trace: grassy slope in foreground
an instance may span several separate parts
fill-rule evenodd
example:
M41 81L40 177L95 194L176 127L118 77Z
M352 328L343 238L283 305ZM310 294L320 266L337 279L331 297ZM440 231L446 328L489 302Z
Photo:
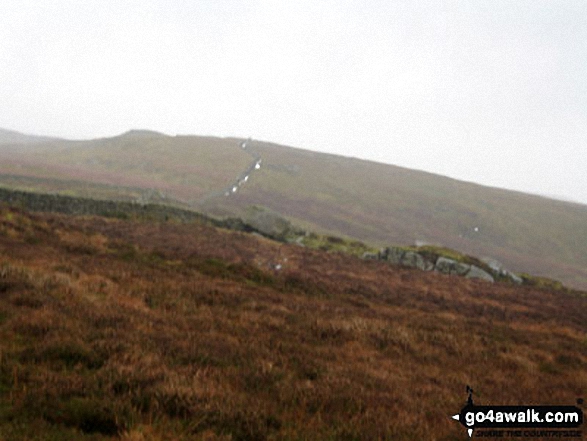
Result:
M133 222L92 217L74 218L58 215L34 215L4 207L0 211L0 435L11 440L150 440L375 439L452 441L464 438L463 428L449 417L463 406L465 384L473 385L478 403L509 404L571 404L587 390L587 298L525 287L516 288L397 268L382 263L276 243L250 235L194 224ZM269 269L278 261L284 267L279 273Z
M438 244L475 256L496 258L512 271L541 275L560 280L572 287L587 288L587 206L476 185L431 174L388 165L257 142L249 143L249 150L260 153L264 164L234 196L209 199L210 194L220 194L251 164L252 156L239 147L239 140L186 136L172 137L150 132L135 131L113 138L79 142L56 141L30 146L29 150L8 153L1 148L0 184L35 191L57 191L72 195L129 199L139 197L163 202L167 198L192 204L199 211L206 208L210 213L242 215L250 204L262 205L288 216L295 223L310 230L351 237L373 245L411 245L416 239ZM33 176L29 182L19 181L21 175ZM143 194L139 189L154 189ZM88 186L80 186L81 181L89 182Z

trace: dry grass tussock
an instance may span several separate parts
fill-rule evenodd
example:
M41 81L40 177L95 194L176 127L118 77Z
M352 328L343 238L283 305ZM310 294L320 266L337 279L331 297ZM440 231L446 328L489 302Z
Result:
M120 439L130 441L191 440L352 440L356 439L463 440L463 429L448 417L463 406L465 384L474 386L477 401L486 404L570 404L587 393L587 297L525 287L501 286L397 268L378 262L275 243L245 234L220 230L196 224L182 225L31 214L3 207L0 211L0 440L93 440Z

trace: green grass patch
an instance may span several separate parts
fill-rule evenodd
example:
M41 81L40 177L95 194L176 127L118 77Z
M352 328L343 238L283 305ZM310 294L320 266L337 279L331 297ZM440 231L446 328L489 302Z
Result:
M567 288L559 281L554 280L549 278L529 275L529 274L524 273L519 275L523 279L524 283L539 288L543 288L550 289L558 291L563 291Z
M340 252L360 257L367 252L377 253L376 249L365 244L359 241L328 235L321 235L314 233L308 233L299 240L300 243L309 248L330 252Z

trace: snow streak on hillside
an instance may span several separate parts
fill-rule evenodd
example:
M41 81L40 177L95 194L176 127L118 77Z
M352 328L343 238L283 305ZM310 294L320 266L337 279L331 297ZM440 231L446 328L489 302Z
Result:
M237 193L241 187L248 182L254 172L261 169L262 161L261 155L251 149L252 140L250 139L243 141L238 144L240 148L253 158L253 160L246 169L242 171L232 183L224 189L208 193L200 201L201 204L219 196L229 197Z

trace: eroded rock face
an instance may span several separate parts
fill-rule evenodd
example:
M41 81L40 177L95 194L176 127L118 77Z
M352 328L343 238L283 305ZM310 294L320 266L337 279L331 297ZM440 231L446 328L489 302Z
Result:
M285 239L288 234L293 231L292 224L286 219L274 212L257 207L253 207L247 215L245 221L249 226L263 235L279 240Z
M429 271L433 269L434 265L419 254L415 252L411 251L406 251L401 258L400 264L407 267L416 268L425 271Z
M430 271L434 268L434 264L426 259L418 253L413 251L407 251L400 248L392 247L388 247L380 250L379 255L379 259L394 264L412 268L416 268L425 271Z
M507 274L510 280L514 283L518 285L522 285L524 281L523 280L522 278L513 273L509 272Z
M446 274L450 274L454 267L454 266L457 262L451 259L443 257L439 257L436 262L435 266L435 270L442 273Z
M484 263L488 265L488 266L494 274L500 274L505 275L504 273L506 272L502 264L498 261L494 259L488 258L483 258L485 259L481 259Z
M384 261L388 260L387 259L388 248L381 248L378 253L378 259Z
M395 247L388 247L380 250L378 256L379 260L386 261L393 264L411 268L416 268L425 271L436 271L445 274L463 276L470 279L476 279L485 280L489 282L494 282L496 277L502 277L507 276L515 283L522 284L523 280L514 274L507 271L496 261L492 261L488 266L494 274L493 275L479 267L461 262L442 256L438 257L435 262L429 261L422 255L415 251L410 251ZM376 257L371 253L367 253L363 258L371 259Z
M493 283L494 282L494 278L490 274L483 270L473 265L472 265L469 272L465 275L466 278L473 279L479 279L488 281Z
M519 285L523 284L523 279L515 274L509 271L498 261L494 259L490 258L485 258L481 260L490 267L492 274L496 277L503 277L508 279L512 282Z
M458 262L452 259L442 257L438 257L435 267L436 271L446 274L453 274L465 277L471 279L482 279L490 282L494 282L494 277L487 272L476 266Z
M384 248L383 259L393 264L399 265L400 264L405 253L405 251L399 248L394 247Z
M454 274L462 276L467 274L470 271L471 267L470 265L458 262L452 259L444 257L439 257L436 262L434 269L439 272L446 274Z
M461 276L465 275L469 273L471 269L471 265L470 265L463 263L457 262L454 269L454 274Z

